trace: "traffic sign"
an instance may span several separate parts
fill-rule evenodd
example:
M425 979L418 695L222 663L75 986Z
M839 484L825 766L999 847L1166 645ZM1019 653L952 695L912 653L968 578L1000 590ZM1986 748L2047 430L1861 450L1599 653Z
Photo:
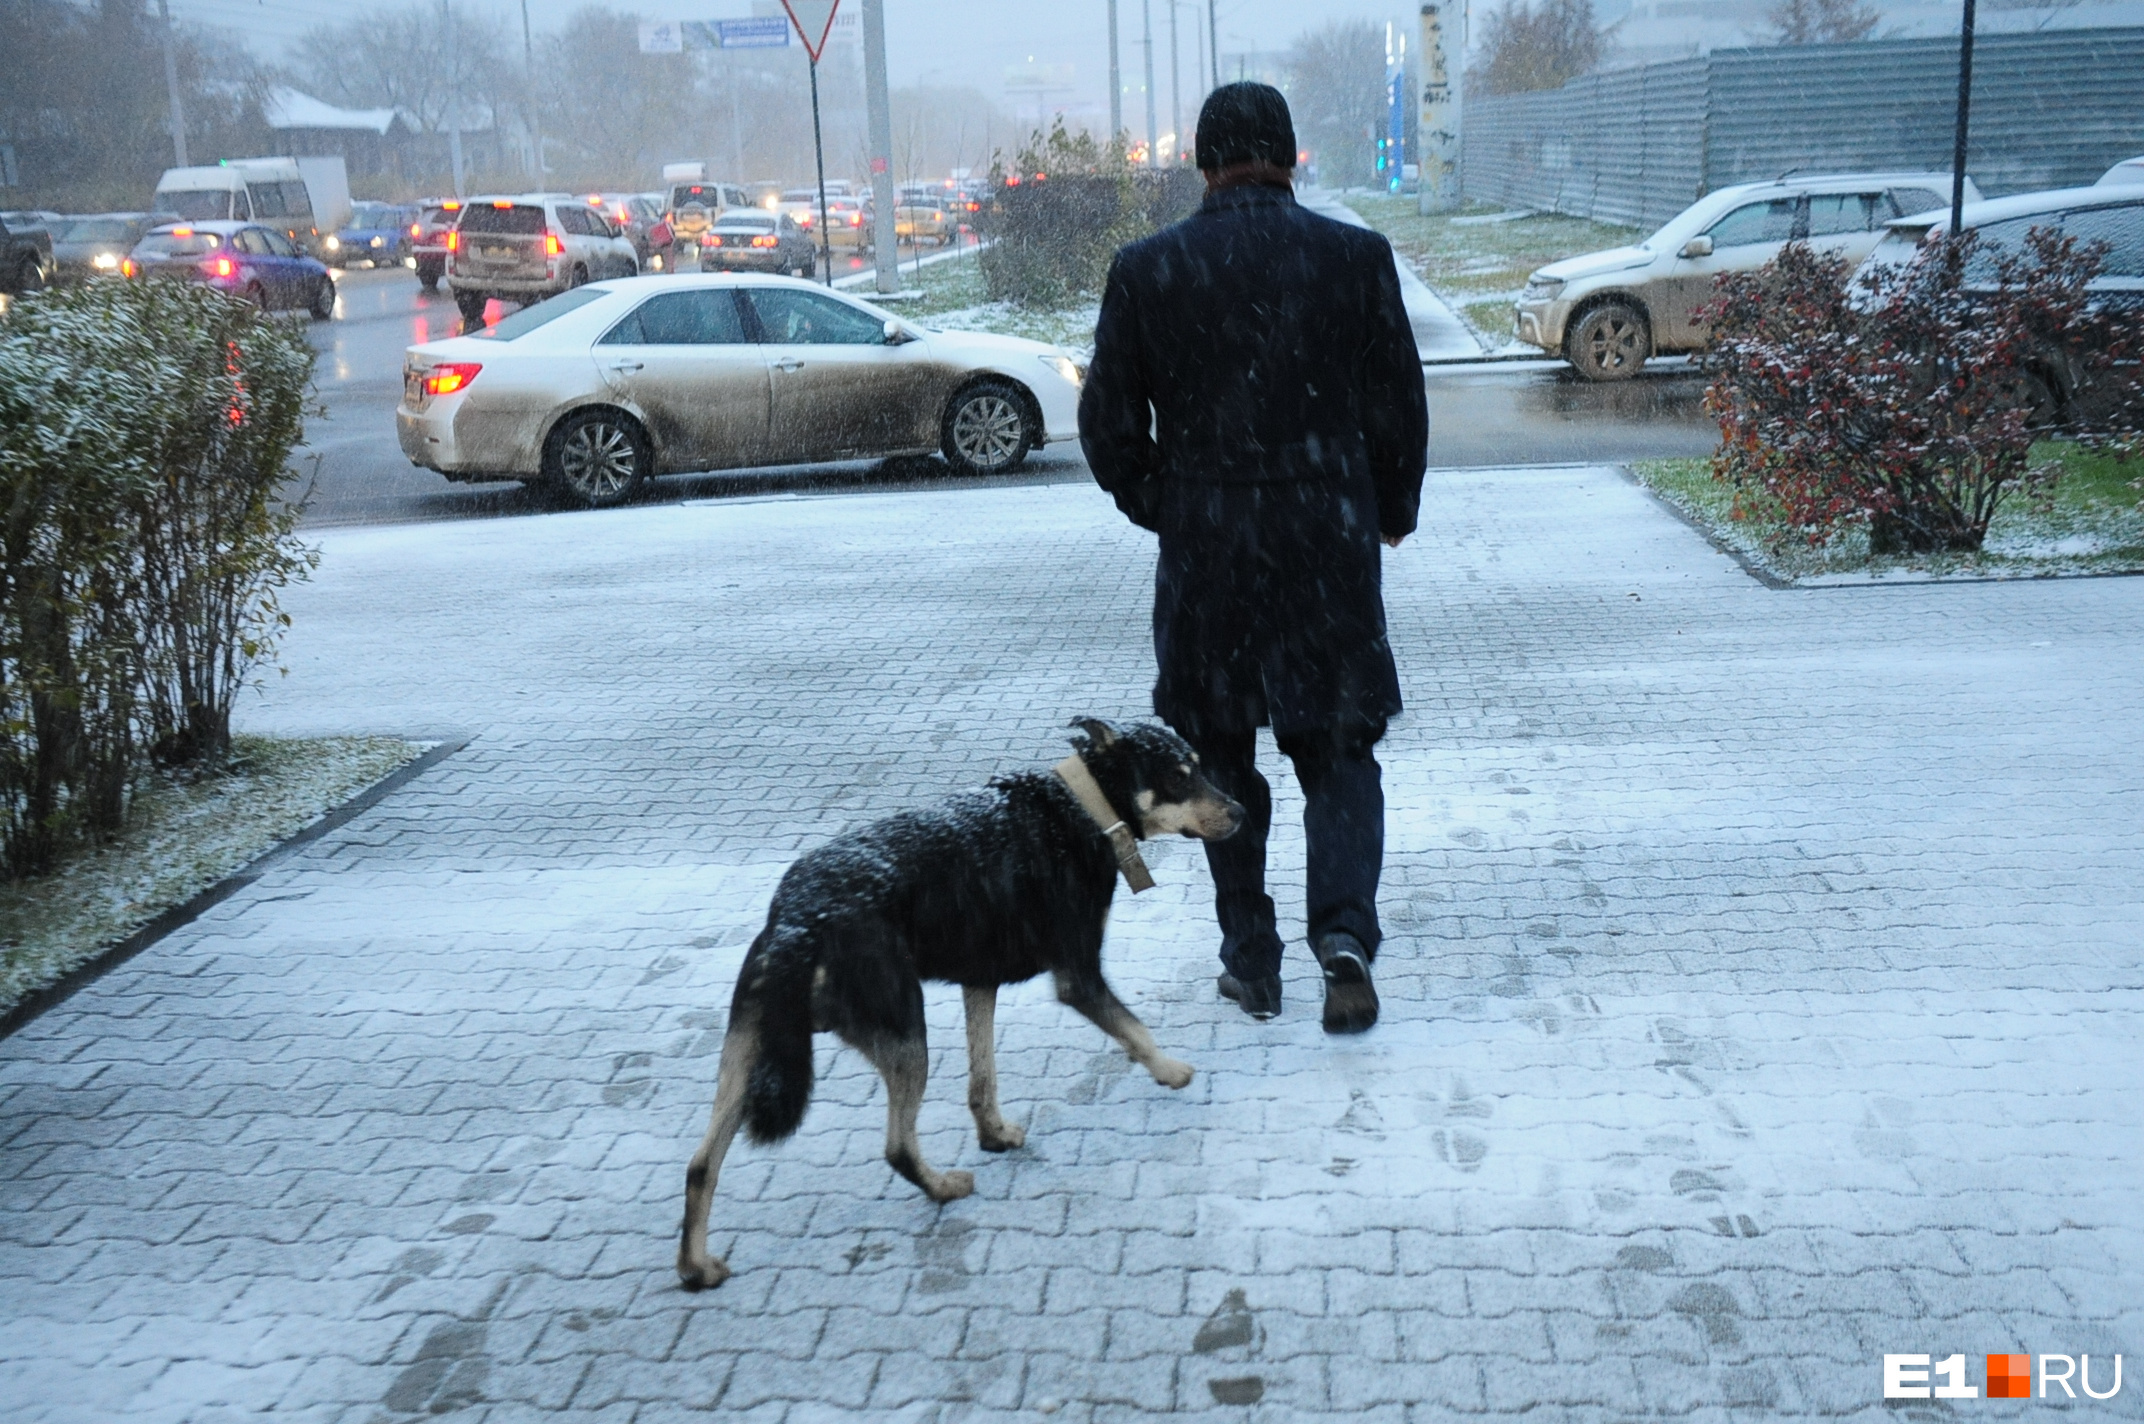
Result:
M783 0L783 4L813 64L818 63L826 47L840 0Z

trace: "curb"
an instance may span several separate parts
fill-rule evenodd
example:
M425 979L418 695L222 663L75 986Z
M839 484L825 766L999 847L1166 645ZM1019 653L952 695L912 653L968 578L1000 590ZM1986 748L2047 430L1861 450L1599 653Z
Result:
M325 814L319 819L282 840L180 904L165 909L141 927L47 985L30 992L0 1016L1 1041L91 983L253 883L269 869L299 849L349 821L468 745L469 737L441 742Z
M1683 509L1654 490L1635 474L1627 461L1612 466L1621 476L1655 504L1702 538L1709 545L1732 560L1749 577L1764 587L1775 591L1795 589L1798 585L1769 571L1753 560L1743 551L1717 536L1714 532Z

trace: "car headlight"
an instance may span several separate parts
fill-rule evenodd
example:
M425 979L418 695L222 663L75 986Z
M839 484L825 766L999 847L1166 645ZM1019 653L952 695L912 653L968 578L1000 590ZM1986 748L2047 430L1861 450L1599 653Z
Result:
M333 235L331 235L325 239L325 246L327 250L332 251L339 250L340 246L339 238Z
M1522 300L1548 300L1560 295L1567 282L1563 279L1542 277L1537 275L1529 278L1522 294Z
M384 246L384 237L375 234L370 240L369 245L374 248L378 248Z
M1037 359L1050 368L1065 381L1077 388L1083 386L1085 368L1066 356L1061 354L1043 355Z
M94 255L91 260L92 267L98 270L108 271L115 270L119 267L120 261L118 255L110 252L101 252Z

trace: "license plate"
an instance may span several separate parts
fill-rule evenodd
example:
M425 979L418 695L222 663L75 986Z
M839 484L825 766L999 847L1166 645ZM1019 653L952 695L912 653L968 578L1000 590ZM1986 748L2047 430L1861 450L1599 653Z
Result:
M486 247L479 250L486 260L497 262L511 261L518 255L514 249L505 247Z
M414 409L422 406L422 376L416 371L406 371L404 398L407 405Z

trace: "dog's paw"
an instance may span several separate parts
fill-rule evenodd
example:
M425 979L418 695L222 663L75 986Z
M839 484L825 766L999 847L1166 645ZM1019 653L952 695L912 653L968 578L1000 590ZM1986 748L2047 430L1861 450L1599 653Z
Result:
M1182 1089L1192 1081L1195 1071L1192 1066L1177 1060L1162 1057L1155 1060L1150 1066L1150 1072L1157 1083L1172 1089Z
M973 1193L974 1179L972 1173L962 1170L946 1171L939 1175L935 1188L926 1188L927 1194L934 1201L942 1204L964 1198Z
M691 1263L683 1260L679 1261L678 1272L682 1287L689 1292L719 1287L730 1277L731 1271L722 1260L710 1257L705 1262Z
M1024 1145L1025 1137L1024 1128L1018 1125L1000 1122L992 1129L986 1130L978 1127L978 1142L984 1151L1001 1152L1018 1149Z

